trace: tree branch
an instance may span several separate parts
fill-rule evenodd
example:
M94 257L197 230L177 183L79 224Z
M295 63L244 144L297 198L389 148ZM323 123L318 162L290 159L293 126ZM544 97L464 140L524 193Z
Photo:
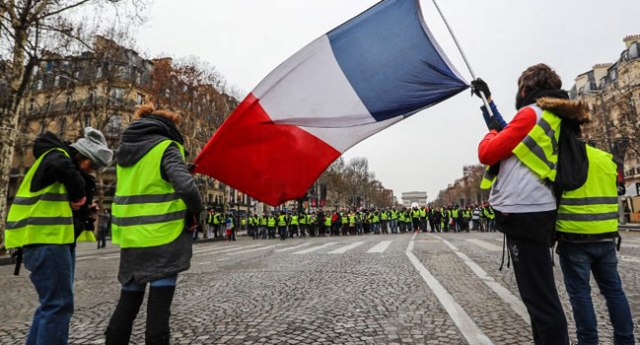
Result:
M54 11L45 13L41 16L34 19L40 20L56 15L60 13L80 6L93 0L82 0L76 3L59 9Z

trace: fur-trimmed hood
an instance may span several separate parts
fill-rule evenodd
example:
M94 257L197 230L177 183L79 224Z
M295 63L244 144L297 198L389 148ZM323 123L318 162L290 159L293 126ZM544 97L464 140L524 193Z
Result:
M580 125L590 122L590 118L588 106L584 102L580 101L568 100L548 97L544 97L537 100L536 103L541 109L549 111L561 118L573 121Z

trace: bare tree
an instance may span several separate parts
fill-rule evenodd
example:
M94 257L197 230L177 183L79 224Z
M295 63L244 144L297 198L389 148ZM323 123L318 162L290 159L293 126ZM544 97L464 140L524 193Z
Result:
M7 193L12 160L21 118L24 114L20 106L29 88L36 67L52 52L64 55L81 47L89 47L80 33L86 32L87 21L74 22L71 18L82 15L82 11L92 7L116 6L117 1L95 0L0 0L0 56L7 56L8 60L0 61L0 66L4 72L0 78L0 140L0 220L0 234L4 228L4 223L7 206ZM139 4L142 9L145 0L131 0L122 3ZM93 14L104 13L98 9L94 9Z

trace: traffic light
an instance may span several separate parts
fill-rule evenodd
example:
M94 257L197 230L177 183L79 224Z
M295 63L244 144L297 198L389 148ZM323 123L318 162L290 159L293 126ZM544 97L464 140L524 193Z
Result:
M636 188L636 192L639 197L640 195L640 182L636 182L635 184Z

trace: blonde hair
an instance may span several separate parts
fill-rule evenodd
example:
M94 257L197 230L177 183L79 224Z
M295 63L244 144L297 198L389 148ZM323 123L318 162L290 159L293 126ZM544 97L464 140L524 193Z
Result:
M155 104L151 102L148 102L139 106L134 115L134 118L141 118L148 115L156 115L164 117L172 121L174 124L179 125L181 118L178 113L166 110L157 110Z

